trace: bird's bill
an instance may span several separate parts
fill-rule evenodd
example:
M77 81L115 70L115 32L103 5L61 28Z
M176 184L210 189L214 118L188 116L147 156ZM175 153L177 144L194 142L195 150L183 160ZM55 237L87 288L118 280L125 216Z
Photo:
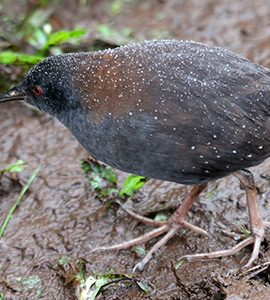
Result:
M21 100L25 100L26 98L25 94L24 94L17 85L6 92L0 94L0 103L11 101Z

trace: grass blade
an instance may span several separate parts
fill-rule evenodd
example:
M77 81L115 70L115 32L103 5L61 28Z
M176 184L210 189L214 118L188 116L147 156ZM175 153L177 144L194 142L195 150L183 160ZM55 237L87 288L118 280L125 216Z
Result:
M1 238L6 227L10 219L12 214L21 200L24 195L28 189L30 185L36 176L40 168L41 167L37 167L30 177L27 183L22 189L15 203L11 208L2 225L0 231L0 238Z

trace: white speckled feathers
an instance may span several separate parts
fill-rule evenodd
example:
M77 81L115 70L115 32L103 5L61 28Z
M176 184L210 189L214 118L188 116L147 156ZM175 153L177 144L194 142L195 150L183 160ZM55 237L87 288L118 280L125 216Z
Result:
M73 107L64 113L60 111L53 114L65 124L84 147L97 158L113 166L125 171L160 179L193 184L222 177L231 172L257 164L269 156L270 150L269 130L270 126L269 116L270 106L270 74L268 70L227 50L194 42L174 41L148 41L97 52L69 54L49 58L32 69L28 76L35 79L37 70L42 71L52 82L59 81L64 88L72 87L67 97L61 97L67 107Z

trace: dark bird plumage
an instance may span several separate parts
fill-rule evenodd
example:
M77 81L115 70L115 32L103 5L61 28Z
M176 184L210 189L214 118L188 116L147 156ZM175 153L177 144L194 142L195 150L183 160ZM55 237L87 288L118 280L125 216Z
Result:
M23 100L56 117L70 130L84 148L96 158L123 171L163 180L186 184L199 184L203 190L203 183L234 173L246 188L249 197L247 186L251 175L247 172L237 173L237 171L259 164L270 155L270 70L224 49L193 42L161 40L163 41L149 41L96 52L65 54L47 58L33 67L16 87L0 96L0 101ZM256 221L261 232L260 241L263 235L263 226L257 212Z

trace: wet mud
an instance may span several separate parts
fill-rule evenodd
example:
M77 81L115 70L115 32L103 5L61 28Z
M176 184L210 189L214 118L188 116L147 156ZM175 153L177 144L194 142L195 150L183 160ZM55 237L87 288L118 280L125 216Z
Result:
M4 299L76 299L76 284L71 280L78 271L75 261L79 258L85 275L103 274L112 269L115 274L128 274L127 280L114 282L101 289L96 299L255 299L270 299L270 268L267 264L270 260L270 231L267 231L255 269L248 272L241 271L241 267L250 255L252 248L247 247L234 256L221 259L185 263L176 269L181 255L224 249L234 246L238 240L230 236L230 232L239 232L240 226L249 227L245 195L237 179L232 176L210 183L189 212L188 221L206 230L211 237L203 237L184 228L159 251L142 272L133 273L132 268L144 257L133 248L124 251L90 253L91 249L123 242L151 230L150 226L138 223L121 211L116 203L110 205L98 197L81 169L80 160L87 158L87 153L58 121L45 114L41 114L21 103L7 103L0 106L0 169L18 159L24 160L29 165L14 178L8 173L2 176L0 182L0 219L1 223L16 200L21 189L36 166L41 166L40 171L14 213L0 241L0 294L4 293ZM85 44L99 38L94 29L96 24L113 20L114 27L120 31L124 26L134 28L133 39L160 37L194 40L224 47L268 67L270 66L270 7L268 1L191 1L127 1L119 14L111 18L106 1L92 1L87 10L71 1L62 1L56 8L51 21L55 28L62 26L71 30L76 23L90 30ZM160 210L169 217L191 187L150 179L145 186L125 205L136 212L153 218ZM264 220L269 220L270 204L270 159L251 169L256 179L260 214ZM127 175L116 170L119 188ZM159 239L155 238L141 247L147 250ZM64 254L73 260L64 264L58 263ZM3 8L7 13L14 6L6 4ZM148 294L139 284L147 286ZM5 73L6 65L0 72Z

